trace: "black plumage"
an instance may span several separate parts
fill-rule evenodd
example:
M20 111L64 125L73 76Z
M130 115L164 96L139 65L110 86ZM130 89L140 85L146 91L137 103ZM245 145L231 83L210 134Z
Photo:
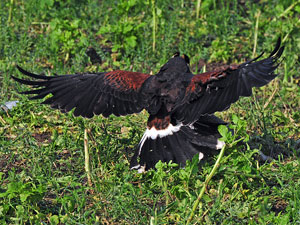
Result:
M33 86L33 90L22 92L22 94L33 95L30 99L42 99L51 93L53 95L42 103L49 104L52 108L59 109L63 112L67 112L75 108L74 115L90 118L101 114L106 117L112 114L119 116L140 112L144 109L150 113L147 125L147 129L132 158L130 167L141 171L153 168L159 160L165 162L172 161L184 166L186 161L199 153L199 159L222 147L223 143L218 140L220 136L217 130L218 125L227 123L213 115L216 111L222 111L227 109L242 96L251 96L253 87L260 87L267 84L276 77L275 70L278 66L278 60L282 54L284 48L280 46L279 38L276 47L268 57L261 60L262 55L237 66L229 66L225 69L194 75L190 72L188 56L177 53L164 65L156 75L152 76L148 74L118 70L110 72L47 76L34 74L17 67L21 73L35 80L20 79L14 76L12 78L22 84Z

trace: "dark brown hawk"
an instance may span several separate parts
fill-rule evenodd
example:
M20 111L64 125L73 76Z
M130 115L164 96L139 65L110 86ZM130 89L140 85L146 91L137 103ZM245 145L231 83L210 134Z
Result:
M153 168L159 160L165 162L172 161L184 166L186 161L191 159L195 154L199 154L200 159L207 155L214 150L222 148L224 143L218 140L220 136L217 129L218 125L227 123L213 115L217 111L222 111L227 109L242 96L251 96L253 87L260 87L267 84L277 76L273 73L278 66L277 62L285 47L281 47L279 38L275 49L267 58L259 60L262 55L237 66L229 66L224 69L195 75L191 73L189 66L189 58L185 55L176 54L162 67L158 73L152 76L148 74L118 70L109 72L51 76L37 75L26 71L18 67L20 72L35 80L26 80L15 77L12 78L20 83L33 86L33 90L22 92L22 94L34 95L29 99L43 99L46 95L53 94L42 103L49 104L52 108L59 109L63 112L67 112L75 108L74 115L90 118L101 114L106 117L112 114L118 116L141 112L144 108L150 114L147 124L147 128L140 142L130 163L130 167L141 171Z

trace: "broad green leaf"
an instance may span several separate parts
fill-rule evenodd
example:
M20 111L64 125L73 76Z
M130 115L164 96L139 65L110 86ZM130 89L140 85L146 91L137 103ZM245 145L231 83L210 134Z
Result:
M222 137L226 138L227 136L228 130L227 126L223 125L219 125L218 128L218 130Z

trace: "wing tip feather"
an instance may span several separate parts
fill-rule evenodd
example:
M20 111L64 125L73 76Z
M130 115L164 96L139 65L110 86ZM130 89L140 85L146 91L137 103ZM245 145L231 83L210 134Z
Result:
M16 65L16 67L19 71L20 72L25 75L36 79L49 80L51 79L51 77L43 75L39 75L37 74L31 73L25 70L21 67L18 65Z
M277 40L276 45L273 51L270 53L269 57L271 57L278 53L279 49L280 51L281 41L281 37L279 36Z

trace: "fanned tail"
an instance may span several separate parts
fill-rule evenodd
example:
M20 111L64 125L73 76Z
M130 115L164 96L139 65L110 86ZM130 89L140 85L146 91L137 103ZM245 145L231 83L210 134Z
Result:
M191 125L187 125L179 124L170 128L169 131L163 134L154 134L154 131L147 129L140 142L130 163L130 169L136 169L140 172L153 168L158 161L167 162L171 161L178 164L182 167L184 167L187 160L191 160L196 154L199 154L199 160L209 155L217 153L217 150L223 148L224 142L219 141L220 135L217 129L219 124L227 124L223 121L213 115L201 116L200 119Z

